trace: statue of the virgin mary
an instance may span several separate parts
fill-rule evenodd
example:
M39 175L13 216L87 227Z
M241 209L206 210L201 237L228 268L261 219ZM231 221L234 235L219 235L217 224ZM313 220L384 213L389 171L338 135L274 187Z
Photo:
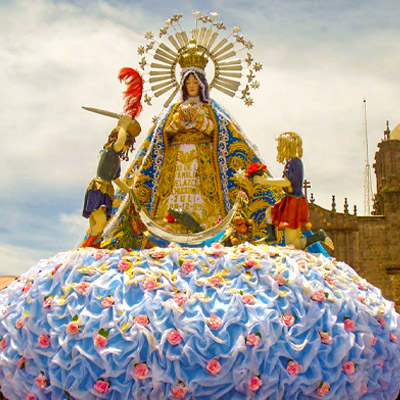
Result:
M264 237L266 226L263 211L278 199L281 192L263 189L245 177L248 166L257 162L265 166L256 150L244 136L235 120L216 102L209 97L209 85L205 73L205 69L210 57L215 61L206 46L201 46L193 39L180 49L176 56L176 62L181 66L181 78L176 90L181 92L181 101L166 107L158 117L128 170L125 178L128 184L132 186L137 197L151 219L157 224L172 232L186 233L186 228L175 221L169 210L174 209L185 210L198 222L203 230L216 226L227 214L232 207L239 191L244 191L249 198L249 207L254 228L254 238ZM123 247L119 242L121 235L121 222L126 215L121 215L109 232L102 247ZM114 209L119 215L121 210L127 204L121 202L123 196L115 196ZM232 66L237 69L237 65Z

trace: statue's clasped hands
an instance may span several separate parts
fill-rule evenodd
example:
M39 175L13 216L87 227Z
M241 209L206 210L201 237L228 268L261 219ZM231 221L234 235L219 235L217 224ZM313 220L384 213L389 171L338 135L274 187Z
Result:
M198 108L195 106L191 104L184 104L180 107L179 112L179 116L182 121L190 122L194 122L197 119L198 115Z

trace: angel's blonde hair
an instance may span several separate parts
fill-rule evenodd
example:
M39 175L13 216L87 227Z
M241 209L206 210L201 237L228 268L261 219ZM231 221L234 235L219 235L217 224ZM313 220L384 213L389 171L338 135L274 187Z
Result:
M277 161L280 163L284 163L288 160L292 158L302 158L303 153L302 144L302 139L297 133L293 132L284 132L279 135L276 139L278 141L277 152L278 150Z

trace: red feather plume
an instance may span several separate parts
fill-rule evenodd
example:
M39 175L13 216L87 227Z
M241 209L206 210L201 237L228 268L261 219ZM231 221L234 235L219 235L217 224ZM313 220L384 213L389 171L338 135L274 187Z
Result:
M142 110L142 106L141 101L143 89L143 80L139 72L131 68L125 67L120 70L118 77L121 82L123 81L127 85L127 89L123 92L125 100L124 112L134 118L138 116Z

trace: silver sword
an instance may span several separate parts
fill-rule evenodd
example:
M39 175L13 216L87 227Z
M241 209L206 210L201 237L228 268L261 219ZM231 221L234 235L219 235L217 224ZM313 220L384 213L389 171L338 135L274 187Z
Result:
M119 119L121 118L123 114L100 109L91 107L82 106L82 108L88 111L89 111L103 115L117 119Z

